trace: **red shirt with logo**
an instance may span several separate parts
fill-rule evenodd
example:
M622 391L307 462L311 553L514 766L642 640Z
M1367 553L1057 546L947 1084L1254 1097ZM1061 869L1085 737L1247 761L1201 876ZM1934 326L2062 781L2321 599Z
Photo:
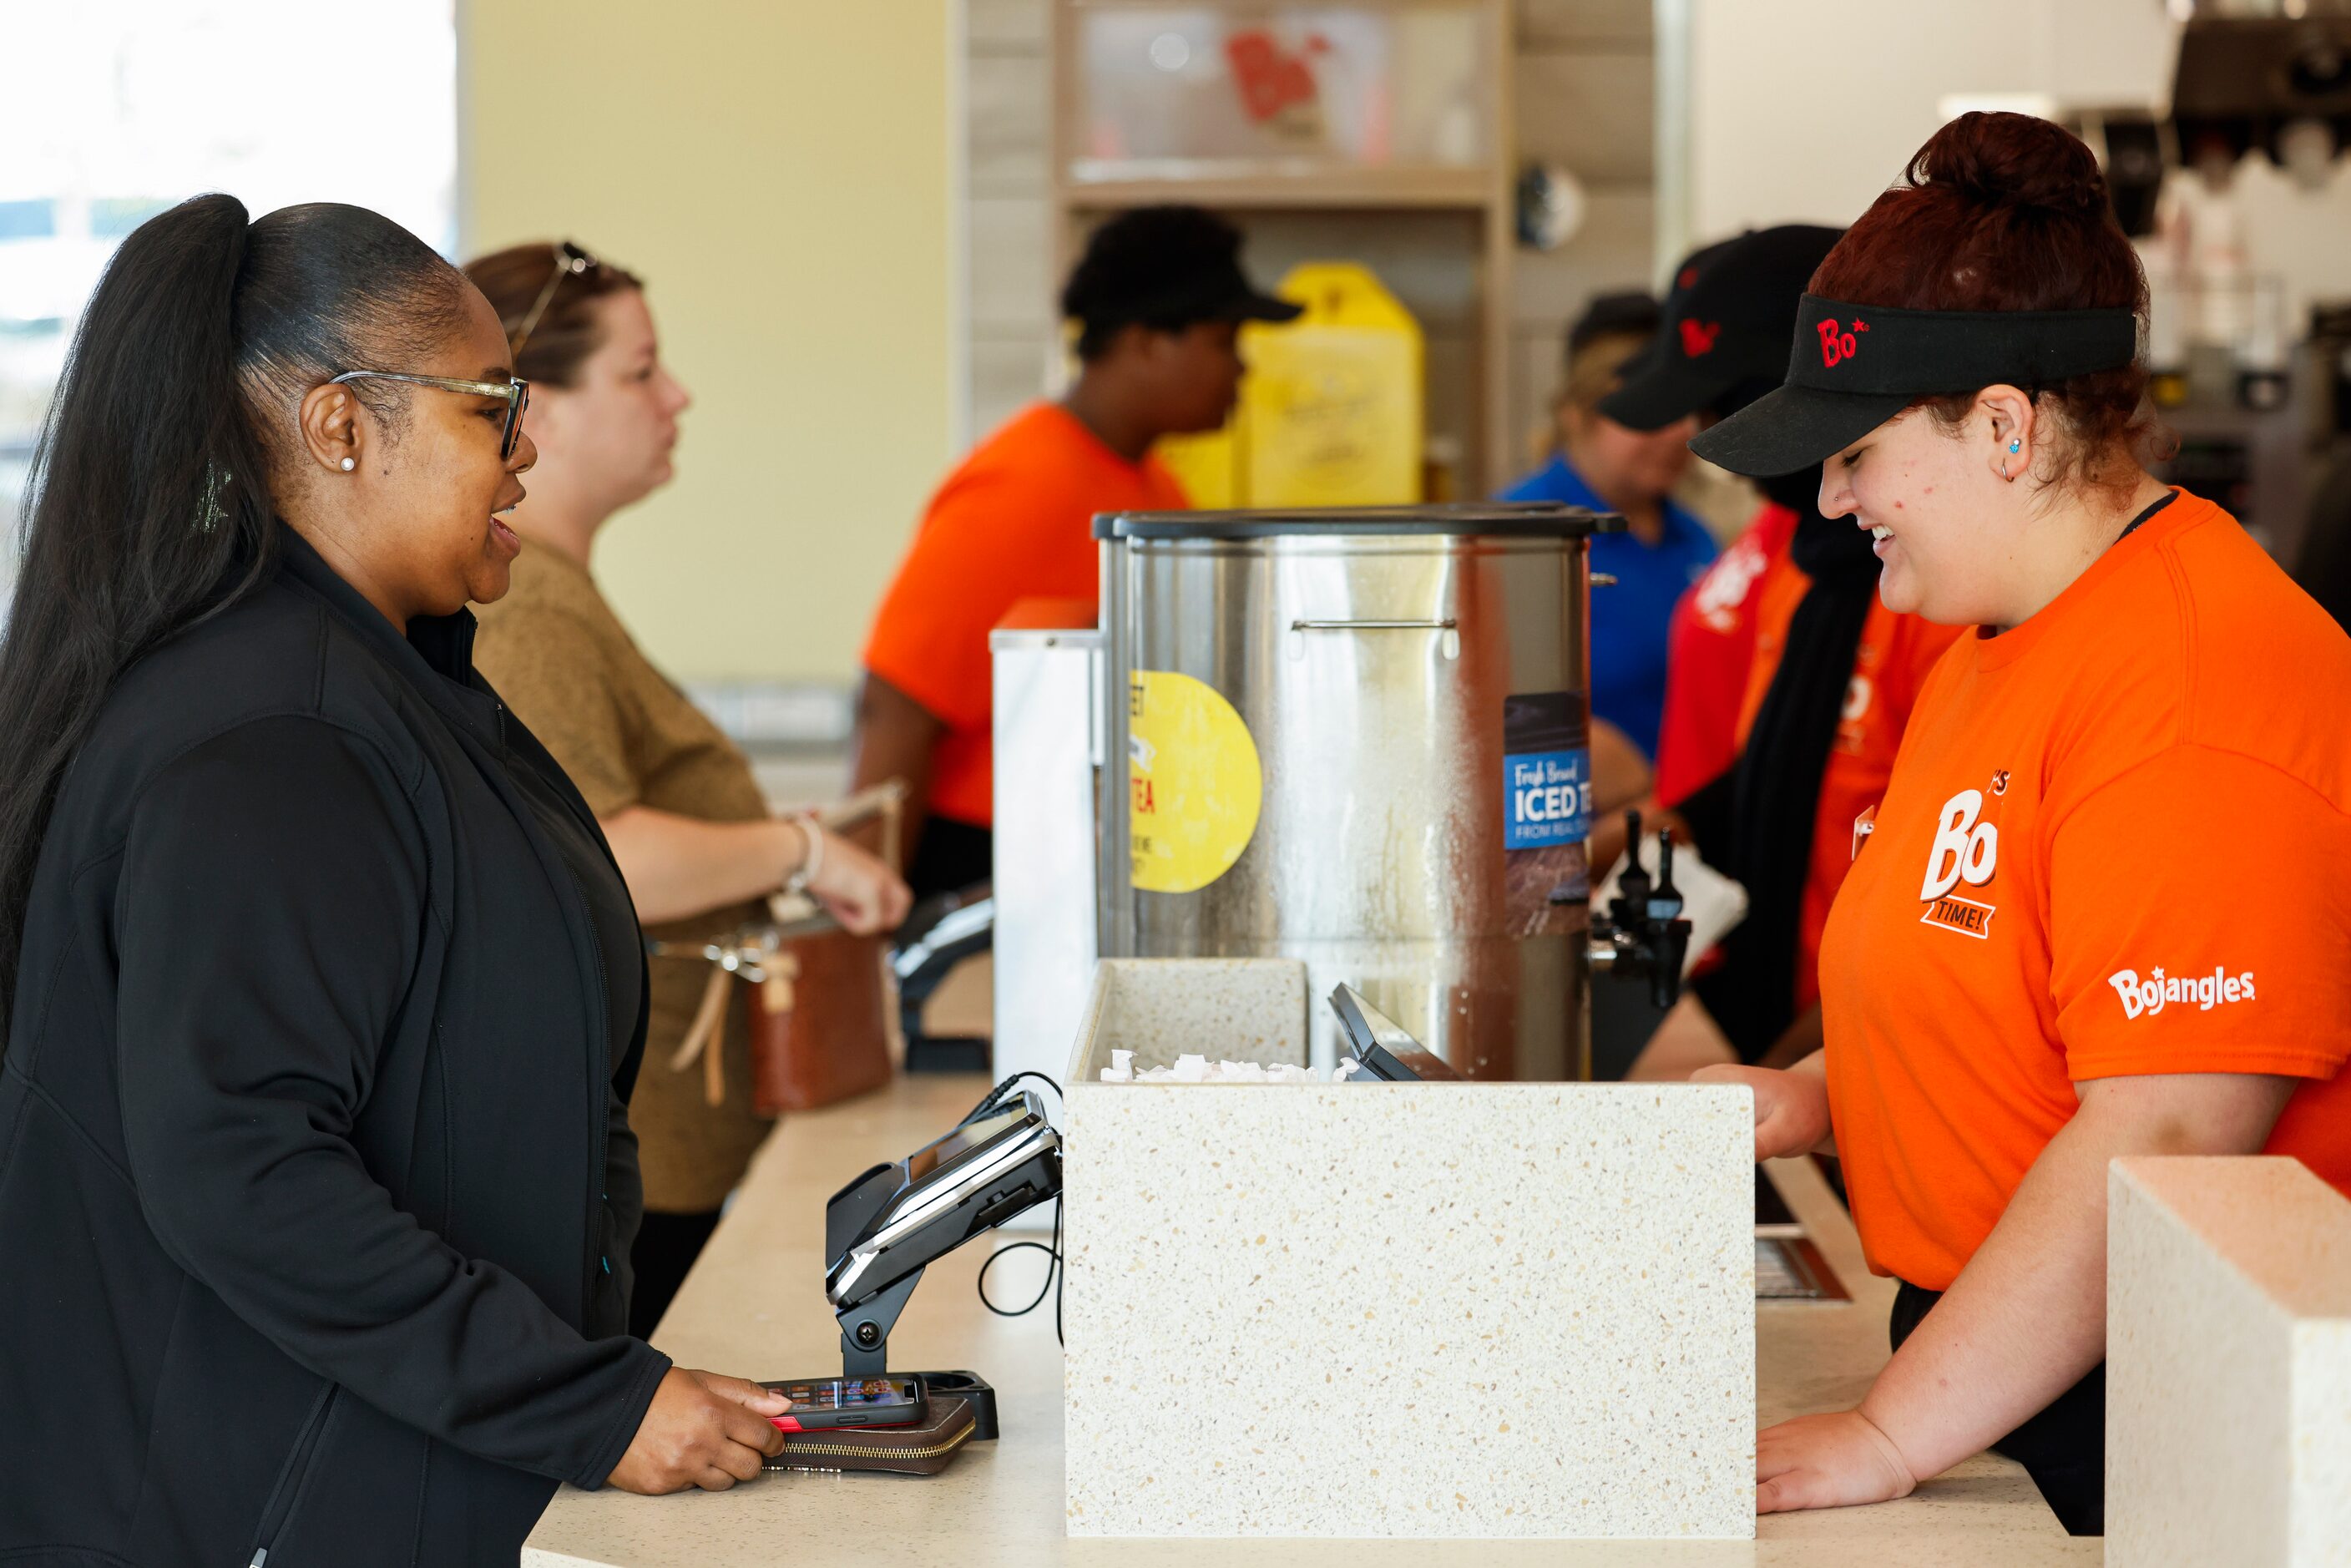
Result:
M1971 633L1935 668L1920 696L1867 841L1832 913L1821 957L1828 1088L1854 1214L1872 1268L1933 1291L1948 1288L1992 1228L2035 1158L2078 1109L2076 1082L2119 1075L2223 1072L2303 1078L2266 1145L2351 1193L2351 640L2214 505L2182 493L2029 621L1993 639Z
M1874 595L1858 642L1840 723L1823 768L1798 934L1795 1005L1800 1013L1820 998L1818 967L1823 935L1834 902L1853 863L1855 818L1882 798L1928 675L1962 631L1893 612ZM1771 563L1756 591L1754 647L1735 734L1742 749L1780 664L1791 623L1812 582L1784 550Z
M1677 602L1669 625L1667 680L1656 763L1655 793L1661 805L1674 806L1728 769L1737 755L1750 664L1755 645L1761 582L1774 563L1787 554L1797 524L1795 513L1768 503Z

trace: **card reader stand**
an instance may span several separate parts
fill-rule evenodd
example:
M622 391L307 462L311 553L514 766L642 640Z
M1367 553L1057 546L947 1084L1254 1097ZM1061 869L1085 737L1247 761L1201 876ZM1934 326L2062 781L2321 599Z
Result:
M854 1379L887 1375L887 1338L924 1271L918 1269L869 1301L836 1313L841 1328L844 1375ZM896 1163L873 1166L827 1202L826 1246L828 1257L840 1257L898 1191L902 1174ZM959 1370L897 1374L920 1378L927 1394L954 1395L969 1402L976 1421L973 1440L993 1440L999 1435L995 1390L974 1372Z

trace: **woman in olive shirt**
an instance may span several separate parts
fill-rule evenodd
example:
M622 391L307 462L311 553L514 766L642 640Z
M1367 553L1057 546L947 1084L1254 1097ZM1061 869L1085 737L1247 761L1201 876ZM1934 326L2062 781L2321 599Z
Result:
M854 932L887 929L903 920L909 898L897 874L854 845L828 836L812 854L813 822L772 818L743 754L644 658L600 593L587 565L593 537L613 514L667 481L685 392L664 367L640 281L570 246L529 245L483 256L465 270L501 315L517 369L535 387L526 427L541 452L529 498L508 519L525 542L507 598L483 615L475 660L517 714L540 737L599 818L648 933L664 940L700 942L764 917L763 899L815 866L806 886ZM653 963L646 1060L629 1108L641 1144L646 1216L632 1254L632 1333L650 1335L770 1124L752 1109L748 1012L739 988L724 1030L724 1100L706 1104L700 1073L672 1071L667 1060L685 1036L707 980L701 962L663 958Z

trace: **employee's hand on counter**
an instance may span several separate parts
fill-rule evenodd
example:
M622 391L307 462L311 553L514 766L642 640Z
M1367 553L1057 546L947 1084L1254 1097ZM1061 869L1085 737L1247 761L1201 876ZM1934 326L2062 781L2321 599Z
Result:
M1757 1513L1859 1505L1901 1498L1915 1490L1917 1482L1896 1444L1857 1410L1802 1416L1777 1424L1757 1435Z
M1692 1073L1689 1081L1696 1083L1744 1083L1753 1091L1755 1123L1755 1157L1758 1161L1808 1152L1834 1154L1833 1130L1824 1075L1819 1071L1820 1058L1817 1052L1804 1062L1786 1070L1725 1064L1703 1066Z
M881 859L852 841L813 827L802 819L802 832L822 832L821 847L809 845L819 856L817 872L806 889L848 930L860 936L894 929L904 922L911 904L911 894L903 878Z
M751 1381L674 1366L665 1374L623 1458L606 1480L611 1487L644 1495L672 1493L694 1487L718 1491L759 1476L764 1458L782 1451L784 1435L768 1418L789 1411L790 1400Z

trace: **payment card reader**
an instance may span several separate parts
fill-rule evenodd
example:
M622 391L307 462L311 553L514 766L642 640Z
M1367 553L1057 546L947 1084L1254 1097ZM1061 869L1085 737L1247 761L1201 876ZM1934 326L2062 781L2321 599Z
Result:
M827 1294L841 1326L844 1376L871 1379L887 1375L887 1336L929 1263L1037 1205L1055 1199L1061 1191L1061 1145L1037 1094L1005 1085L991 1094L951 1133L901 1160L874 1166L830 1198L826 1212ZM998 1433L994 1390L976 1374L960 1371L914 1373L933 1393L957 1395L970 1401L978 1422L976 1438L994 1438Z

